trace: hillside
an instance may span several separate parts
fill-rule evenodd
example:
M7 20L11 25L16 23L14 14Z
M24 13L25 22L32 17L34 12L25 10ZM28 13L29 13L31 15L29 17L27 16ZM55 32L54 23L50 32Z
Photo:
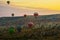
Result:
M27 16L26 18L22 16L18 17L1 17L0 20L0 38L6 40L4 39L9 40L60 40L60 18L59 17L60 15L59 14L57 15L51 15L39 16L36 18L33 16ZM31 26L32 27L27 26L27 23L31 21L35 24ZM22 28L21 29L21 27L22 27Z
M23 16L19 17L1 17L0 20L0 26L5 26L9 24L12 25L14 24L15 26L15 24L20 25L24 25L25 22L28 22L31 20L34 22L39 22L37 21L44 22L60 22L60 14L56 14L54 15L47 15L39 16L36 18L33 16L27 16L25 19ZM25 20L26 20L27 21L25 21Z

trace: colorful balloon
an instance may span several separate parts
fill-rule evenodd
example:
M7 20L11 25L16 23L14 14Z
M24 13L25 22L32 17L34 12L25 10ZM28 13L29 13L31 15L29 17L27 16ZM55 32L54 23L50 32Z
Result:
M38 15L37 11L36 13L35 11L34 16L37 17Z
M15 29L12 27L9 28L9 33L12 34L15 32Z
M18 30L16 31L21 32L21 28L18 24L17 29Z
M32 23L34 22L29 22L28 25L30 29L34 24Z

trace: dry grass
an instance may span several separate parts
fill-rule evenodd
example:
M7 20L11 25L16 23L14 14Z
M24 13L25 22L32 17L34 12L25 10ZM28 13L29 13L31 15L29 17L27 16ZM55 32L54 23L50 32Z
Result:
M21 32L18 32L15 27L15 32L13 34L9 34L8 29L5 28L0 28L0 39L2 40L2 39L5 39L8 40L10 38L10 40L60 40L60 24L56 24L56 23L54 24L50 22L50 23L47 23L47 24L40 24L40 27L38 27L36 24L34 27L31 28L25 28L24 27L21 29ZM1 39L1 38L3 38Z

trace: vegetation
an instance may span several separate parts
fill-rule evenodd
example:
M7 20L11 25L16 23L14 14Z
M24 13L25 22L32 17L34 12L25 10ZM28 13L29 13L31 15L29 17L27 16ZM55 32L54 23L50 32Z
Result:
M60 40L60 23L59 22L55 20L56 21L52 21L47 19L43 20L45 19L41 19L37 16L38 17L32 17L28 16L27 18L27 15L24 17L19 18L21 17L13 17L7 18L9 17L4 18L0 18L0 24L1 22L0 27L0 39L3 40ZM3 20L4 20L4 21L3 22ZM46 22L46 20L47 20L47 21ZM30 28L30 26L31 26L31 27Z

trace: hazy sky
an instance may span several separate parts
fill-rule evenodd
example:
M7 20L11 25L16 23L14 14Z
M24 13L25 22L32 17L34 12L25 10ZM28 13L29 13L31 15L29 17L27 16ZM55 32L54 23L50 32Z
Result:
M10 0L12 5L19 6L29 7L34 8L47 8L53 10L60 10L60 0ZM8 0L1 0L5 2Z
M23 13L26 11L26 13L32 13L36 11L40 12L38 13L43 12L40 14L46 14L44 13L49 14L51 13L52 14L56 13L54 14L59 13L60 13L60 0L9 0L10 2L10 4L8 6L6 2L8 0L0 0L0 15L4 15L2 14L6 13L9 15L11 15L7 13L11 12L10 13L14 12L15 13L20 13L20 12ZM6 9L11 9L9 11ZM21 11L21 9L23 9L22 12ZM17 15L19 14L15 14ZM29 9L26 9L27 8ZM14 10L14 9L15 9L16 10ZM33 10L34 9L36 10ZM37 10L38 9L40 10ZM18 11L19 9L19 12ZM13 10L13 11L12 11L12 10ZM8 11L8 12L7 12L7 11Z

